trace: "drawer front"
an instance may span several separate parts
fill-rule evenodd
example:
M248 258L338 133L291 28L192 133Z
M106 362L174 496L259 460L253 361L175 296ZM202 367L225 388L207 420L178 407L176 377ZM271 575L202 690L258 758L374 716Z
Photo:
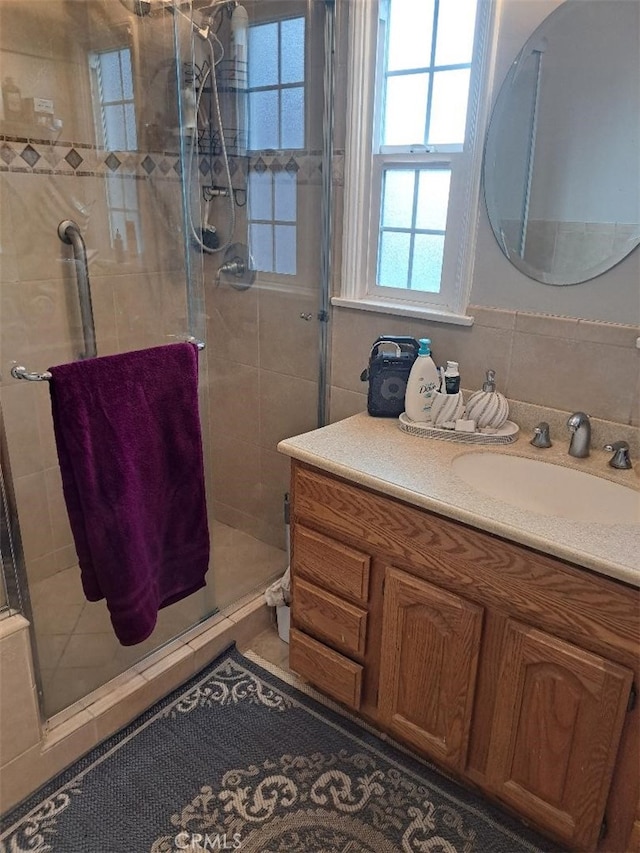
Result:
M349 654L362 657L365 653L366 637L367 613L361 608L340 599L328 592L301 579L295 578L292 595L294 623L307 632Z
M321 534L312 531L300 525L295 525L293 536L293 556L294 574L300 574L317 584L338 594L355 601L366 603L368 595L370 562L369 556Z
M292 670L302 676L331 697L355 710L359 710L361 698L363 667L357 664L309 637L293 627L290 632L289 665Z

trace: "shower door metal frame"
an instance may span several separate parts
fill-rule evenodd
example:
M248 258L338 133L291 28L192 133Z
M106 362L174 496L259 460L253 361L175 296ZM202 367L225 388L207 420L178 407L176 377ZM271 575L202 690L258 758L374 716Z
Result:
M334 63L336 44L335 21L335 0L324 0L325 11L324 30L323 116L322 181L320 282L319 327L319 354L317 427L325 426L328 419L328 393L329 326L330 314L331 283L333 264L333 178L335 75Z
M0 404L0 567L7 597L7 615L21 614L28 622L35 684L38 702L39 720L41 724L45 721L43 689L26 566L21 536L15 495L2 408ZM7 618L4 608L0 613L0 617Z

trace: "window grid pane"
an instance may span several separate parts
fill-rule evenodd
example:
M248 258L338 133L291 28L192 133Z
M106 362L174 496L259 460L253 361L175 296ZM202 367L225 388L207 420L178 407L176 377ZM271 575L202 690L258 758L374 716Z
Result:
M432 49L433 21L434 17L434 0L393 0L387 51L387 67L389 71L429 66Z
M276 86L279 81L278 67L279 63L278 59L279 55L278 23L256 25L249 28L249 36L248 53L249 57L248 70L248 83L250 89L266 86ZM257 57L256 61L251 61L252 56Z
M275 272L280 274L291 275L296 275L296 225L275 225Z
M249 231L250 243L250 251L257 271L273 272L274 261L273 240L273 226L268 224L256 223L250 223Z
M408 289L411 242L411 234L388 231L383 231L381 235L378 271L378 284L381 286Z
M438 71L434 75L430 123L428 138L429 143L433 144L464 143L470 75L470 69Z
M297 18L283 21L281 25L281 43L284 48L281 53L280 72L280 83L284 84L291 83L304 83L304 60L305 56L304 33L304 18Z
M304 147L305 124L304 117L304 88L300 87L281 89L280 110L280 147L287 149L299 149Z

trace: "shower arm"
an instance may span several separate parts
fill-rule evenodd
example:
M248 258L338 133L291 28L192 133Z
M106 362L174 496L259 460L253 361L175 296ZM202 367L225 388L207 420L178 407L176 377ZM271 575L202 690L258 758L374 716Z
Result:
M86 246L78 225L71 220L63 220L58 227L58 235L62 242L72 245L76 270L78 294L84 343L84 352L80 354L81 359L91 358L97 356L97 351L94 319L93 314L87 257Z

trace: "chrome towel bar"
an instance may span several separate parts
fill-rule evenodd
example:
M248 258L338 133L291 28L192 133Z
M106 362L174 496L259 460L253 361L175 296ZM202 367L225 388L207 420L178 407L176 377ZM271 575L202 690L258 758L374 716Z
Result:
M48 371L40 373L36 372L30 372L23 366L15 365L10 371L12 376L16 379L21 379L31 381L48 381L52 378L52 374Z
M24 366L18 365L14 365L10 372L13 378L21 380L34 381L51 381L52 375L49 371L41 372L29 372ZM193 343L199 351L203 350L205 347L205 343L190 336L185 339L186 342Z

